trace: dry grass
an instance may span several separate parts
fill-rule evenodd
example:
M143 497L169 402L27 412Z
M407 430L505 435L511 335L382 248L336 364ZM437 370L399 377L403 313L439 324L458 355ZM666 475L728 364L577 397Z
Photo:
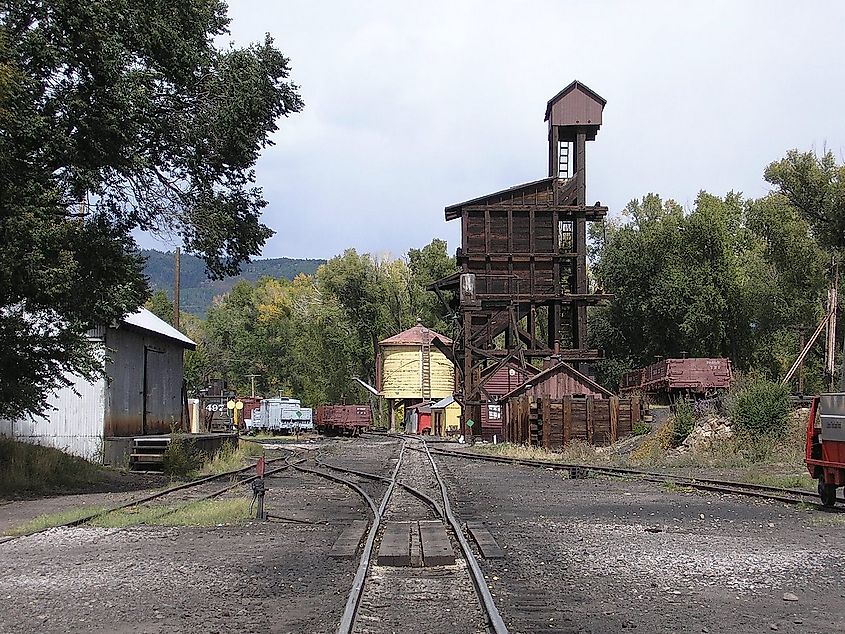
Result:
M237 499L207 500L194 502L183 506L133 507L109 513L92 521L90 525L107 528L123 528L142 525L159 526L181 526L204 527L238 523L249 519L249 500L242 498Z
M0 495L23 493L35 493L60 489L73 489L100 482L105 479L105 470L95 464L52 448L0 438Z
M198 469L191 472L193 477L202 477L215 475L247 466L249 459L263 455L264 449L260 444L240 440L237 445L233 443L227 443L216 453L212 459L207 461Z
M596 448L582 442L573 442L561 451L549 451L538 447L507 444L477 446L475 450L481 453L517 458L601 466L608 465L636 468L699 469L735 469L742 472L740 477L750 482L782 487L811 489L815 486L804 468L804 450L806 418L797 413L790 418L785 435L780 438L758 437L736 437L699 451L682 453L672 449L674 432L672 419L643 439L641 444L630 454L620 453L616 447Z
M93 516L103 511L106 507L78 507L67 510L51 514L47 514L39 516L21 525L5 531L3 535L19 536L32 534L46 529L58 526L84 518Z

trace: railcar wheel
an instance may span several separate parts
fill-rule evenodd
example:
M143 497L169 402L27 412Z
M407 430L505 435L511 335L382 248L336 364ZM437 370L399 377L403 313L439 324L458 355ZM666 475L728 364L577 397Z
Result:
M837 487L834 485L828 485L821 479L818 484L818 492L823 506L830 508L834 507L836 503L836 491Z

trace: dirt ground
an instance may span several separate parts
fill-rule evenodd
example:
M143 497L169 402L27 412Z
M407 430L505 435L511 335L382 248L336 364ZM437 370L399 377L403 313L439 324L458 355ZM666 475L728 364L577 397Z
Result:
M484 520L508 555L504 559L484 562L483 567L503 618L513 632L674 632L735 633L771 631L832 633L845 631L845 586L841 585L845 562L845 515L806 510L731 496L670 491L656 484L606 479L570 480L555 471L439 457L438 461L449 480L459 515L465 520Z
M135 474L117 470L105 469L103 473L103 480L84 489L74 489L58 492L47 492L39 494L25 494L8 498L0 498L0 535L9 530L42 515L49 515L75 508L90 507L114 506L128 501L154 489L167 486L171 480L163 475L149 474Z
M672 491L655 484L605 479L569 480L557 471L440 457L435 457L449 484L455 512L464 520L484 520L507 554L504 559L481 562L497 604L511 632L657 632L746 633L767 631L832 633L845 631L845 516L728 496ZM327 552L350 521L366 517L366 506L356 494L310 475L287 471L270 481L267 506L276 521L200 528L143 527L119 530L86 527L53 530L0 544L0 602L0 632L333 632L341 615L357 562L330 559ZM324 459L386 475L392 470L395 445L360 438L321 444ZM16 502L2 507L5 520L31 513L27 503ZM408 606L405 631L428 631Z

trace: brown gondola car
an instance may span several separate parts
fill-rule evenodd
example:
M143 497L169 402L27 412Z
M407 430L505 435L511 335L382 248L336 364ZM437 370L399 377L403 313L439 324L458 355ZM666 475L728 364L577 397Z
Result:
M696 398L711 396L730 388L733 379L730 360L725 358L686 358L682 359L664 359L649 366L628 372L623 375L620 382L620 392L625 395L636 391L653 396L670 400L680 396Z
M357 436L362 432L368 430L372 423L372 412L369 405L321 405L317 407L315 424L319 433L330 436L339 435Z

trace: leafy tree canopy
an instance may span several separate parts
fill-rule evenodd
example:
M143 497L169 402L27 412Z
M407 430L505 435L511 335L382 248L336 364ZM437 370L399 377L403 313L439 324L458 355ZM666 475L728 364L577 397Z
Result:
M43 410L48 389L64 383L63 370L90 375L101 366L84 334L93 325L110 323L141 305L148 293L131 231L144 230L178 237L186 249L203 257L212 276L234 273L249 256L256 255L272 231L260 223L260 211L265 205L252 170L261 149L269 144L279 118L303 109L296 86L289 82L289 63L267 35L264 41L242 48L216 48L214 41L227 33L226 3L215 0L156 1L110 0L89 3L35 0L7 0L0 5L0 238L0 363L3 367L0 416Z

